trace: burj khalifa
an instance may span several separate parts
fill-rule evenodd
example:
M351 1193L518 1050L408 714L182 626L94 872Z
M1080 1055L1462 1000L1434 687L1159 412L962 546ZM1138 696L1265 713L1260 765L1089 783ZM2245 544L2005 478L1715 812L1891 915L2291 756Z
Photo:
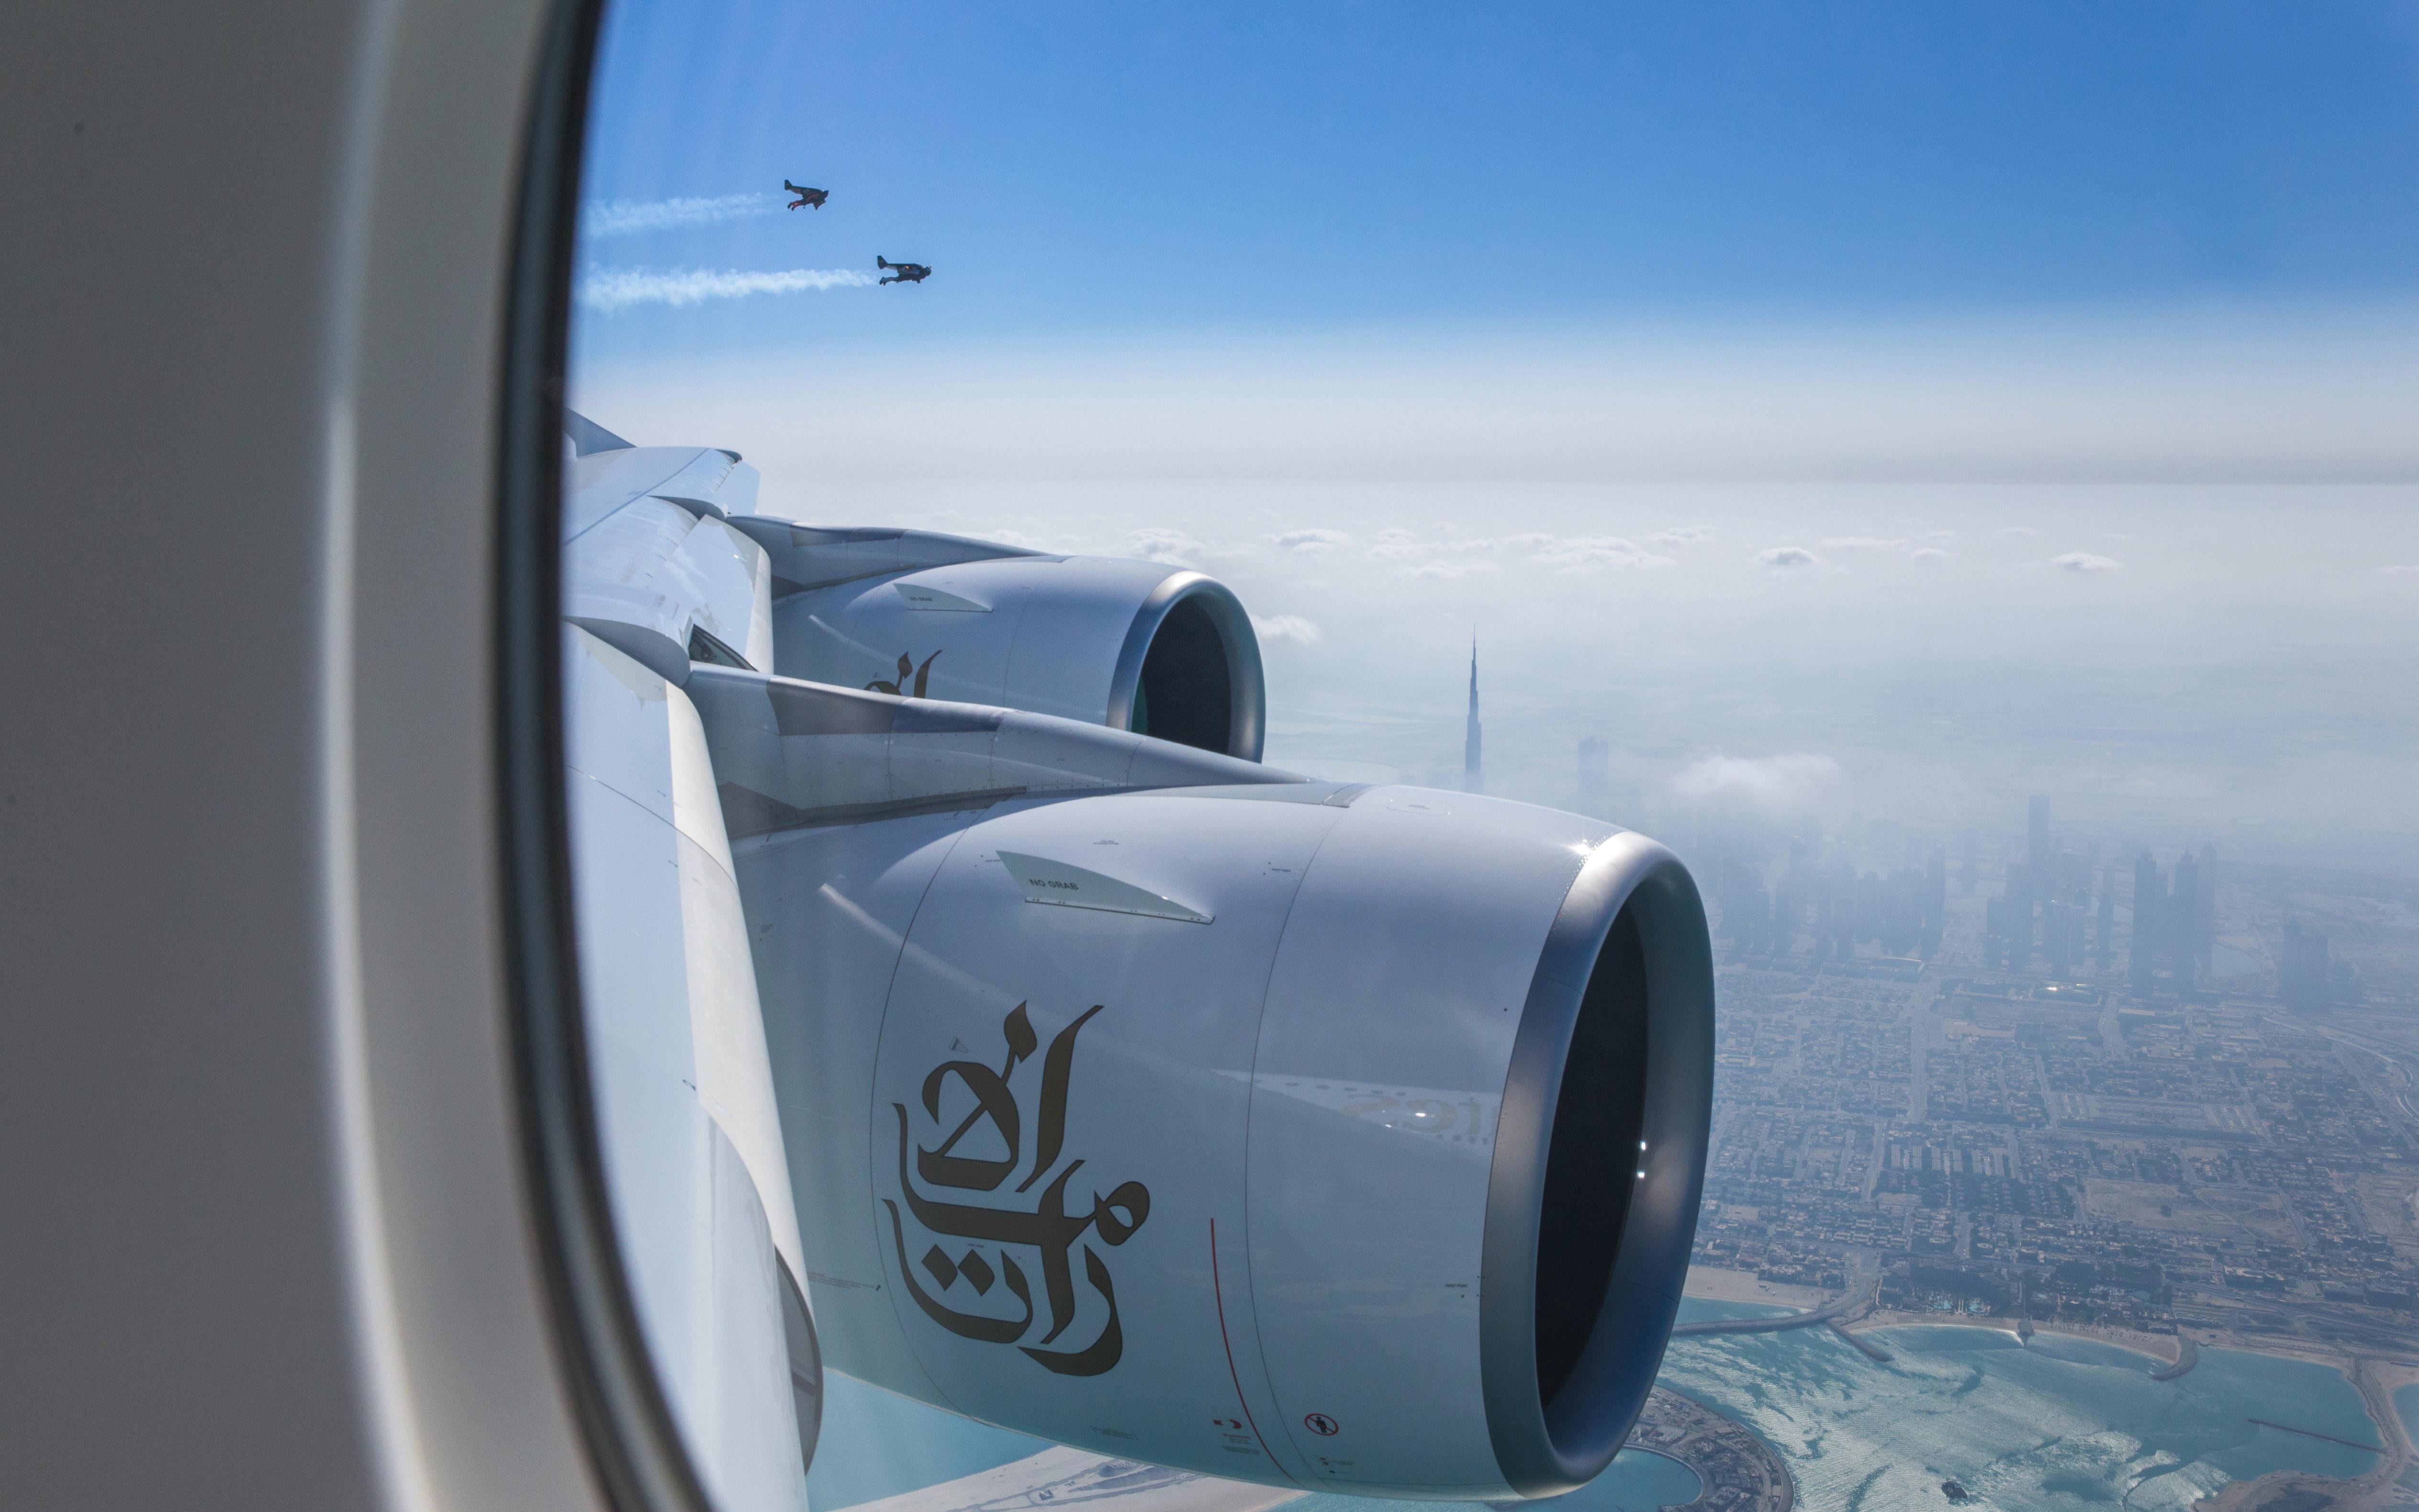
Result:
M1471 664L1465 746L1465 791L1474 794L1483 792L1482 759L1483 735L1479 711L1475 636L1473 632Z

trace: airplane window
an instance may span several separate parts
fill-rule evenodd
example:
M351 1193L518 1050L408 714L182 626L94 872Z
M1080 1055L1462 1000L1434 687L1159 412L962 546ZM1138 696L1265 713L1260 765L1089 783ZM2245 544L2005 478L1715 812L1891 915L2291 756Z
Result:
M729 1511L973 1512L1078 1502L1155 1512L1561 1499L1582 1512L1903 1512L1977 1502L2016 1512L2348 1512L2410 1499L2419 1405L2419 33L2398 8L1631 6L830 6L609 0L591 79L562 427L562 639L569 842L590 1098L629 1309L699 1487Z

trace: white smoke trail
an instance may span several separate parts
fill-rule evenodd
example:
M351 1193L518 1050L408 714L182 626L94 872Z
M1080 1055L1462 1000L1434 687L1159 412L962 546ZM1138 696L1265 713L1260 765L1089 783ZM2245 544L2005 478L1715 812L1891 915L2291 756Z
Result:
M582 211L582 233L589 238L611 238L652 231L708 224L771 212L777 206L772 196L761 193L711 197L688 196L652 201L614 200L591 203Z
M580 303L597 313L611 314L636 304L659 303L677 307L700 303L710 300L742 298L758 294L783 294L875 285L873 274L854 270L722 270L704 269L591 269L582 278L577 294Z

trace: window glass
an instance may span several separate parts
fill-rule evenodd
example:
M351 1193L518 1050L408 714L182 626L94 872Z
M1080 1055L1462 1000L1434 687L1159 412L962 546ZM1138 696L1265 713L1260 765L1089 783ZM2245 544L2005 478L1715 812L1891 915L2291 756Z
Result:
M1675 1335L1626 1449L1570 1499L1588 1507L2165 1509L2381 1506L2409 1474L2419 1409L2419 31L2399 8L1303 5L819 6L610 0L595 69L577 268L564 535L575 877L603 1146L635 1304L701 1478L724 1505L937 1512L1116 1500L1152 1512L1433 1498L1506 1502L1548 1484L1367 1468L1508 1450L1481 1366L1441 1344L1487 1306L1476 1267L1420 1292L1363 1251L1478 1242L1487 1214L1438 1183L1427 1220L1381 1196L1403 1141L1432 1138L1483 1195L1516 1100L1502 1065L1387 1072L1435 1030L1409 1009L1334 1025L1336 1080L1284 1081L1286 950L1330 949L1325 1003L1380 980L1482 1000L1486 951L1550 949L1515 848L1651 835L1687 864L1712 928L1714 1106ZM1624 1303L1614 1258L1663 1180L1643 1027L1587 1006L1657 988L1663 919L1599 924L1574 975L1570 1058L1546 1191L1596 1181L1640 1132L1640 1195L1539 1241L1535 1394L1558 1454L1556 1394ZM1150 1078L1184 1058L1252 1097L1249 1146L1228 1221L1146 1151L1224 1171L1225 1136ZM1241 845L1260 879L1366 868L1318 924L1308 901L1248 964L1249 904L1186 869ZM1166 802L1073 839L1083 795L1268 785L1192 830ZM913 1040L916 1005L1022 949L1035 953L979 1024ZM1159 1267L1242 1354L1151 1357ZM1249 973L1271 1006L1231 1042L1192 1037L1194 995ZM1325 1368L1381 1378L1358 1413L1287 1385ZM965 1346L883 1352L928 1321ZM1029 1416L1071 1380L1091 1415Z

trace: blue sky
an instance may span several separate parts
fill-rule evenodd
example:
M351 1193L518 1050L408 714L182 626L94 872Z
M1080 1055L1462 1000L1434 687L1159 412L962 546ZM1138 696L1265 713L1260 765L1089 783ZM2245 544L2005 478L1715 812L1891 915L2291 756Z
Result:
M586 197L604 219L688 223L590 239L582 279L629 302L580 315L573 402L639 441L731 446L763 469L766 510L824 524L902 524L1197 566L1230 582L1260 619L1272 673L1272 758L1452 776L1470 625L1483 625L1501 790L1564 803L1573 740L1605 734L1636 794L1661 795L1705 754L1833 763L1839 801L1946 825L2002 812L2035 783L2134 835L2419 836L2408 649L2419 611L2419 6L2308 4L851 5L614 3L601 62ZM933 265L921 286L866 287L877 254ZM2090 732L2139 724L2165 756L2121 761ZM824 210L780 209L784 177L830 190Z
M876 254L932 263L936 276L917 289L836 289L626 310L589 329L590 351L752 349L1180 330L1279 332L1334 328L1556 329L1595 319L1755 321L2105 306L2379 301L2419 290L2419 8L2409 5L1530 4L716 6L617 0L609 16L591 148L588 198L633 201L773 193L785 176L831 190L827 209L765 213L593 243L588 260L604 268L871 269Z

